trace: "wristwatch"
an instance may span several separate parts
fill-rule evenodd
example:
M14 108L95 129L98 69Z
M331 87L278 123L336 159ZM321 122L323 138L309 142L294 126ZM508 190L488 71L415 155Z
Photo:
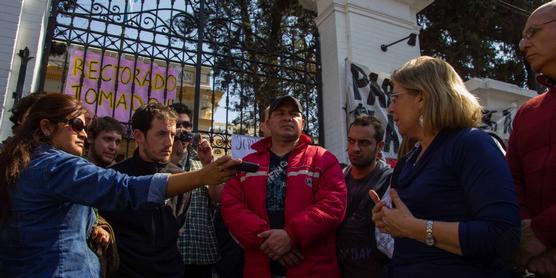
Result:
M426 234L425 243L429 246L434 246L435 244L435 239L433 235L433 221L429 220L427 220L426 225Z

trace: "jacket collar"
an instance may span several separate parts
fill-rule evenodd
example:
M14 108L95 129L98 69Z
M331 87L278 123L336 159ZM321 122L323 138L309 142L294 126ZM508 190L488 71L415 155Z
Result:
M537 81L541 84L549 88L549 90L552 90L556 89L556 80L543 74L539 74L537 77Z
M252 149L262 152L270 149L272 145L272 137L270 136L262 139L251 145ZM311 137L303 133L302 133L296 146L294 150L302 148L312 143Z
M141 172L150 173L157 173L167 166L168 162L165 163L161 162L149 162L145 161L140 157L139 153L138 148L134 151L133 157L131 158L135 165Z

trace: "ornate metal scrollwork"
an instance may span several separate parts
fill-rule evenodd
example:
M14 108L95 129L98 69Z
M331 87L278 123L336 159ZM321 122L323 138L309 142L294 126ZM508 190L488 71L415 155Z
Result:
M230 137L232 131L255 135L263 106L267 95L290 94L299 98L308 109L305 114L307 123L306 130L309 135L317 137L321 123L318 108L320 90L318 33L315 26L307 33L298 29L300 24L313 21L313 17L304 18L298 14L285 18L281 24L278 35L273 37L257 31L265 22L263 15L248 15L251 26L246 26L245 14L240 13L238 5L231 5L229 1L213 0L130 1L126 0L53 0L56 19L51 27L52 35L48 39L56 42L55 47L64 46L56 62L63 65L60 88L64 87L63 79L69 64L66 49L73 45L85 51L107 52L114 56L125 56L162 65L173 65L178 69L180 76L177 81L180 88L187 82L188 88L181 91L179 99L194 90L196 95L202 90L210 91L208 105L205 98L205 106L212 109L209 113L213 118L217 107L225 110L225 126L216 127L214 118L210 120L210 129L200 131L207 133L214 148L219 148L226 152L231 148ZM218 93L222 99L218 104L215 99ZM192 103L192 107L200 107L200 103ZM255 13L261 11L250 9Z

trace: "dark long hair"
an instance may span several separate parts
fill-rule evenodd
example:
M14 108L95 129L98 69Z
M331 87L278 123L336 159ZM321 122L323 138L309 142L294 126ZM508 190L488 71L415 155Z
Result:
M80 102L73 97L57 93L46 94L38 99L29 109L28 115L19 128L15 132L14 136L7 139L0 153L0 223L7 218L11 202L9 192L9 187L14 185L22 172L28 167L32 159L33 153L40 144L51 144L50 138L41 131L40 124L41 119L47 119L53 124L65 121L86 113Z

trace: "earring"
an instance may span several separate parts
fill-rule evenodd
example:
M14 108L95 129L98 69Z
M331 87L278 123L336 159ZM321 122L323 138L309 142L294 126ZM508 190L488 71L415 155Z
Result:
M419 123L422 128L424 127L424 123L423 116L422 113L419 117Z
M52 134L50 130L48 128L47 130L43 132L44 136L48 139L50 139L50 138Z

